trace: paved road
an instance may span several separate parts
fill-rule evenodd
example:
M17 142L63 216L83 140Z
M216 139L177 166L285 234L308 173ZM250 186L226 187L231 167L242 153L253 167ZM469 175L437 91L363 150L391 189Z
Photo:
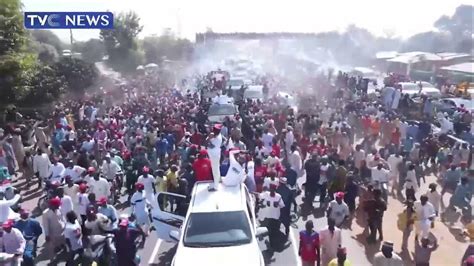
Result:
M459 214L450 213L444 223L438 220L432 232L437 238L440 246L432 255L432 265L443 266L459 265L462 256L468 244L467 239L460 236L463 227L459 220ZM312 219L316 230L322 228L327 224L323 209L318 208L320 203L314 202L315 209L306 217L302 217L294 224L288 241L283 245L282 249L274 253L267 252L264 242L259 243L268 265L277 266L300 265L297 253L298 232L304 228L304 224L307 219ZM370 265L374 254L380 249L380 243L373 245L367 245L365 239L367 235L364 231L364 222L357 214L351 224L343 229L343 245L348 249L348 257L354 265L361 266ZM383 228L386 240L392 240L395 244L395 249L404 259L406 265L413 265L414 235L410 236L408 248L410 252L401 252L402 234L397 228L397 216L404 209L399 199L389 196L389 210L385 215ZM144 248L139 251L142 261L141 265L170 265L175 251L175 245L158 239L153 232L147 239ZM44 192L37 189L36 185L25 187L20 180L15 185L21 188L24 200L22 206L34 210L38 197ZM39 240L38 265L47 265L49 261L42 252L42 246L45 242L42 236ZM436 181L434 176L427 176L427 183L423 184L420 191L426 191L428 183ZM129 207L118 208L119 213L129 213ZM443 201L447 203L450 195L446 194ZM53 265L64 265L64 263L56 263ZM299 182L304 183L304 176ZM297 201L301 204L301 196Z

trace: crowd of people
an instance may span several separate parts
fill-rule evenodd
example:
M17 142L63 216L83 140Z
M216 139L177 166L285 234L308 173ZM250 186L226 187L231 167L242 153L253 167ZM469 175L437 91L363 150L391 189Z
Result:
M106 104L104 100L63 101L49 117L35 120L15 114L10 116L3 131L0 152L0 166L8 169L9 174L24 180L28 187L37 186L48 191L48 207L42 215L41 226L26 209L20 210L20 220L3 220L2 251L14 255L17 263L34 266L38 237L44 233L46 251L52 262L63 249L70 265L82 258L94 236L110 234L114 237L115 262L119 265L136 265L140 260L136 257L138 242L143 242L152 230L149 211L167 203L157 201L157 192L169 191L190 197L195 182L206 181L232 186L244 183L257 199L258 218L269 230L269 249L277 249L281 224L289 237L292 217L313 209L317 196L319 207L326 211L327 227L315 229L312 220L307 221L305 229L301 231L298 251L303 265L351 265L351 251L342 246L341 228L358 213L364 215L368 229L367 244L383 241L381 251L374 256L373 265L404 265L403 261L393 250L393 243L384 239L382 227L385 212L390 209L387 198L391 192L403 199L407 209L400 215L400 227L406 240L413 230L416 235L415 261L417 265L429 265L430 254L438 245L430 236L431 226L448 212L459 211L472 239L472 192L474 188L474 164L472 149L466 142L455 142L444 132L438 136L433 134L428 122L415 123L408 121L393 108L394 93L389 103L385 93L380 102L363 104L362 109L338 96L340 90L350 93L357 88L355 80L339 74L336 83L339 87L331 97L315 106L310 113L297 113L289 107L274 109L277 100L270 90L269 99L264 101L244 101L238 104L240 112L218 124L208 124L206 117L206 106L216 99L204 99L197 89L195 93L182 89L149 90L142 87L124 91L125 97L116 103ZM122 194L128 195L127 203L131 205L131 213L126 218L119 215L116 206ZM430 184L430 191L419 190L428 174L436 174L439 183ZM472 244L466 252L466 265L473 265ZM200 82L225 94L225 86L212 87L214 81ZM300 210L295 200L301 190L303 195L303 204ZM444 206L442 195L452 193L448 206Z

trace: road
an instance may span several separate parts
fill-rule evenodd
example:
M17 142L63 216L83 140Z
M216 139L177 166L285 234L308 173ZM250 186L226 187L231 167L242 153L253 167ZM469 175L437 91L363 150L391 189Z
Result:
M468 240L460 235L463 227L459 220L459 213L455 214L451 212L444 223L438 220L432 232L440 244L439 248L432 254L432 265L446 266L459 265L462 256L468 244ZM313 220L316 230L323 228L327 224L324 215L324 210L319 208L319 203L314 202L315 209L306 217L302 216L292 227L290 236L287 242L282 238L282 248L274 253L270 253L263 242L260 245L267 265L278 266L301 265L297 256L298 232L304 228L305 221L309 219ZM381 244L367 245L365 239L367 234L364 230L364 223L357 214L350 224L342 229L343 234L342 238L343 244L348 250L348 258L354 265L361 266L370 265L374 254L379 250ZM399 200L391 195L388 202L389 206L384 218L384 239L395 242L395 251L401 255L407 265L413 265L414 236L411 234L408 247L409 252L401 252L402 234L397 228L398 214L402 212L403 206ZM175 244L159 240L153 232L148 238L143 248L139 252L141 259L141 265L170 265L175 251ZM44 192L37 189L36 185L26 187L21 180L14 184L21 188L24 201L21 206L34 211L38 197ZM44 242L44 237L39 238L38 265L48 265L49 259L44 256L42 249ZM435 181L435 176L428 176L420 191L426 191L429 183ZM119 207L118 212L123 213L129 213L129 207ZM448 192L443 199L446 204L450 196ZM304 177L299 180L299 184L304 182ZM301 196L296 200L301 204ZM60 262L53 265L65 265Z

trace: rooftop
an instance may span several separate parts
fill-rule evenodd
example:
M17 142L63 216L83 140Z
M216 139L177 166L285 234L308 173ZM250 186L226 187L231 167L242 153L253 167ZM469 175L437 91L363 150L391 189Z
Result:
M243 186L227 187L220 183L216 191L209 191L209 185L213 184L210 182L197 182L193 190L192 201L192 212L206 212L227 211L231 211L242 210L246 207L245 199L246 201L243 191Z

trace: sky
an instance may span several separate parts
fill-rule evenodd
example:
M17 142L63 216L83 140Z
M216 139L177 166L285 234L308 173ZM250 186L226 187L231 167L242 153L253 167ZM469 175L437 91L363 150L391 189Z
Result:
M376 35L383 36L385 32L392 31L399 37L406 38L420 32L432 30L434 22L442 15L452 15L456 7L462 4L471 4L470 0L356 0L235 0L231 1L227 0L114 0L22 0L25 11L106 11L119 12L133 10L141 17L141 22L144 27L141 36L162 33L165 28L170 28L179 36L193 41L195 32L203 32L209 27L215 32L321 32L334 30L343 31L348 25L353 24L367 29ZM73 30L74 40L85 40L98 37L98 30L83 30ZM69 40L69 30L55 30L56 34L65 41Z

